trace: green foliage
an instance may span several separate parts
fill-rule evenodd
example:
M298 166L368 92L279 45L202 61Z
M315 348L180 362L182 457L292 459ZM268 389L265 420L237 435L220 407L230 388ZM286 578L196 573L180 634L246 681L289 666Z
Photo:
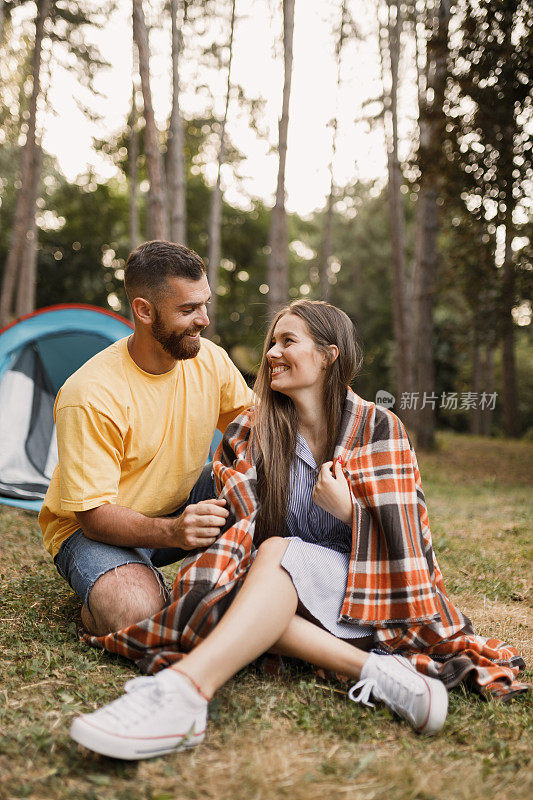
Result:
M261 202L255 202L250 210L235 209L224 202L222 217L222 252L224 256L218 290L225 293L218 298L217 327L221 342L231 350L237 346L247 348L251 351L249 357L255 365L259 363L268 320L266 297L258 288L267 281L267 253L270 218L270 213ZM252 364L244 364L248 369Z
M121 310L125 313L127 309L122 279L117 277L116 272L123 268L128 252L127 227L128 212L127 199L115 183L97 184L89 178L84 185L61 182L51 197L52 214L60 228L41 228L39 238L37 297L39 306L68 302L84 302L109 308L108 296L114 292L121 302Z
M442 163L447 208L448 250L445 254L450 280L461 287L476 332L494 345L499 338L503 315L509 315L502 270L495 265L496 235L498 225L505 225L511 240L518 235L527 236L531 229L530 181L533 164L533 146L529 130L533 116L531 89L533 74L531 55L533 40L533 11L530 3L519 0L460 0L456 12L460 28L451 52L451 71L445 107L447 118L445 149L449 161ZM531 246L521 248L512 255L514 284L510 300L514 306L530 294ZM521 212L519 216L512 213L518 208Z
M359 186L350 193L357 212L353 219L336 216L339 246L336 250L341 266L336 283L331 286L330 301L342 307L354 321L364 344L365 360L362 372L355 382L356 389L367 398L373 400L377 391L383 389L393 392L395 383L393 351L391 270L389 224L386 195L382 193L376 197L370 187Z
M459 146L455 152L463 170L466 190L478 200L473 207L481 215L496 211L498 223L504 221L508 210L514 208L528 192L528 176L533 165L533 144L527 130L532 118L533 105L530 91L533 74L531 51L533 40L533 10L528 0L500 0L496 3L485 0L463 0L458 4L462 26L458 46L454 54L453 81L455 92L450 95L449 124L456 136Z
M365 355L363 369L353 384L358 392L371 400L379 389L394 391L394 374L391 290L389 226L386 193L377 193L375 187L357 184L339 193L333 228L334 264L330 287L329 301L340 306L351 317L363 342ZM299 222L297 238L307 245L313 255L306 264L307 282L311 289L309 297L320 300L319 269L326 211L315 215L304 223ZM293 264L292 277L301 268ZM406 204L406 211L410 217L413 213Z

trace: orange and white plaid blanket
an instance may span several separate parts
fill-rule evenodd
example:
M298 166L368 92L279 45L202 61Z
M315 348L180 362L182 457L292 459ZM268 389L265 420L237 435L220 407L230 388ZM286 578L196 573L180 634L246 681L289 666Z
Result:
M442 679L449 688L465 679L484 694L508 698L529 688L515 679L525 663L514 648L498 640L475 635L470 620L456 608L448 598L432 546L427 509L414 450L403 425L392 412L364 400L348 389L334 457L340 459L353 494L352 547L348 581L340 617L344 622L374 626L376 645L383 650L400 652L410 658L420 672ZM258 505L256 486L257 477L250 438L254 409L250 409L229 425L213 463L219 494L226 499L230 514L225 530L212 546L185 559L174 582L169 605L153 617L101 638L82 633L83 640L134 660L144 672L154 672L180 659L207 636L228 607L244 579L256 553L253 537Z

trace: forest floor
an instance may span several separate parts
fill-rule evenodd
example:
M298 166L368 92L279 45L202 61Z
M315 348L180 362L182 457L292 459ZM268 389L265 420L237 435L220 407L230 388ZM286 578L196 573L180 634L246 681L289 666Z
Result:
M136 673L127 661L87 647L76 639L80 604L56 573L42 545L36 516L1 505L0 625L0 798L44 800L260 800L317 800L343 798L359 800L486 800L533 796L533 721L531 695L504 704L485 700L461 688L451 691L448 721L436 739L422 739L383 707L371 709L349 703L343 687L319 681L309 668L291 668L281 677L266 676L251 666L227 684L212 702L206 742L194 750L140 763L114 761L78 748L67 735L72 716L92 710L120 694L125 680ZM437 556L451 597L473 621L477 631L510 641L522 652L530 669L533 663L533 631L531 605L533 443L488 440L449 434L439 436L439 452L419 458ZM531 670L523 679L532 681Z

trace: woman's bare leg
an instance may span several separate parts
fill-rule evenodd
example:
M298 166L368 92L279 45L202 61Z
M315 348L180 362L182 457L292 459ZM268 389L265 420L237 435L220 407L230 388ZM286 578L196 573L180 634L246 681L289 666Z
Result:
M428 733L437 733L445 722L447 708L447 689L436 679L420 676L406 660L399 657L370 655L335 637L312 623L297 616L298 598L290 576L279 564L288 543L278 537L263 544L237 596L218 624L203 642L174 667L164 670L149 681L137 680L123 696L93 713L80 716L72 723L71 736L77 742L104 755L131 760L146 758L199 743L204 738L207 715L207 699L236 672L255 658L273 647L279 652L300 657L318 665L357 678L362 674L365 678L358 701L367 703L370 693L406 719L417 730ZM185 685L188 676L199 692ZM186 675L184 681L173 669Z
M357 644L370 646L369 636L361 640L351 640L355 643L340 639L328 631L309 621L295 614L286 630L270 651L278 654L300 659L327 670L358 679L363 665L367 659L369 654Z
M279 638L295 614L298 603L298 597L290 577L279 565L288 542L274 536L263 543L237 595L220 621L207 637L175 666L177 671L185 673L200 687L208 698L233 675L271 647Z
M243 667L274 646L277 652L301 658L324 668L356 677L369 655L296 615L298 597L291 579L280 563L288 543L280 538L274 537L263 544L237 596L219 623L202 643L175 665L175 669L191 678L207 697L211 697L218 688Z

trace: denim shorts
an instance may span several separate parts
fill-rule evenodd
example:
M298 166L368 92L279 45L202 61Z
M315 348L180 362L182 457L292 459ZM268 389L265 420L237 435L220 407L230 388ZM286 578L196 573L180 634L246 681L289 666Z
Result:
M152 569L164 591L165 579L157 567L173 563L192 553L179 548L161 548L157 549L120 547L88 539L81 529L71 534L62 544L54 560L58 572L65 579L82 602L89 608L89 594L95 583L102 575L121 566L136 563L143 564ZM211 465L205 467L186 501L172 516L180 514L187 505L215 497L216 493Z

